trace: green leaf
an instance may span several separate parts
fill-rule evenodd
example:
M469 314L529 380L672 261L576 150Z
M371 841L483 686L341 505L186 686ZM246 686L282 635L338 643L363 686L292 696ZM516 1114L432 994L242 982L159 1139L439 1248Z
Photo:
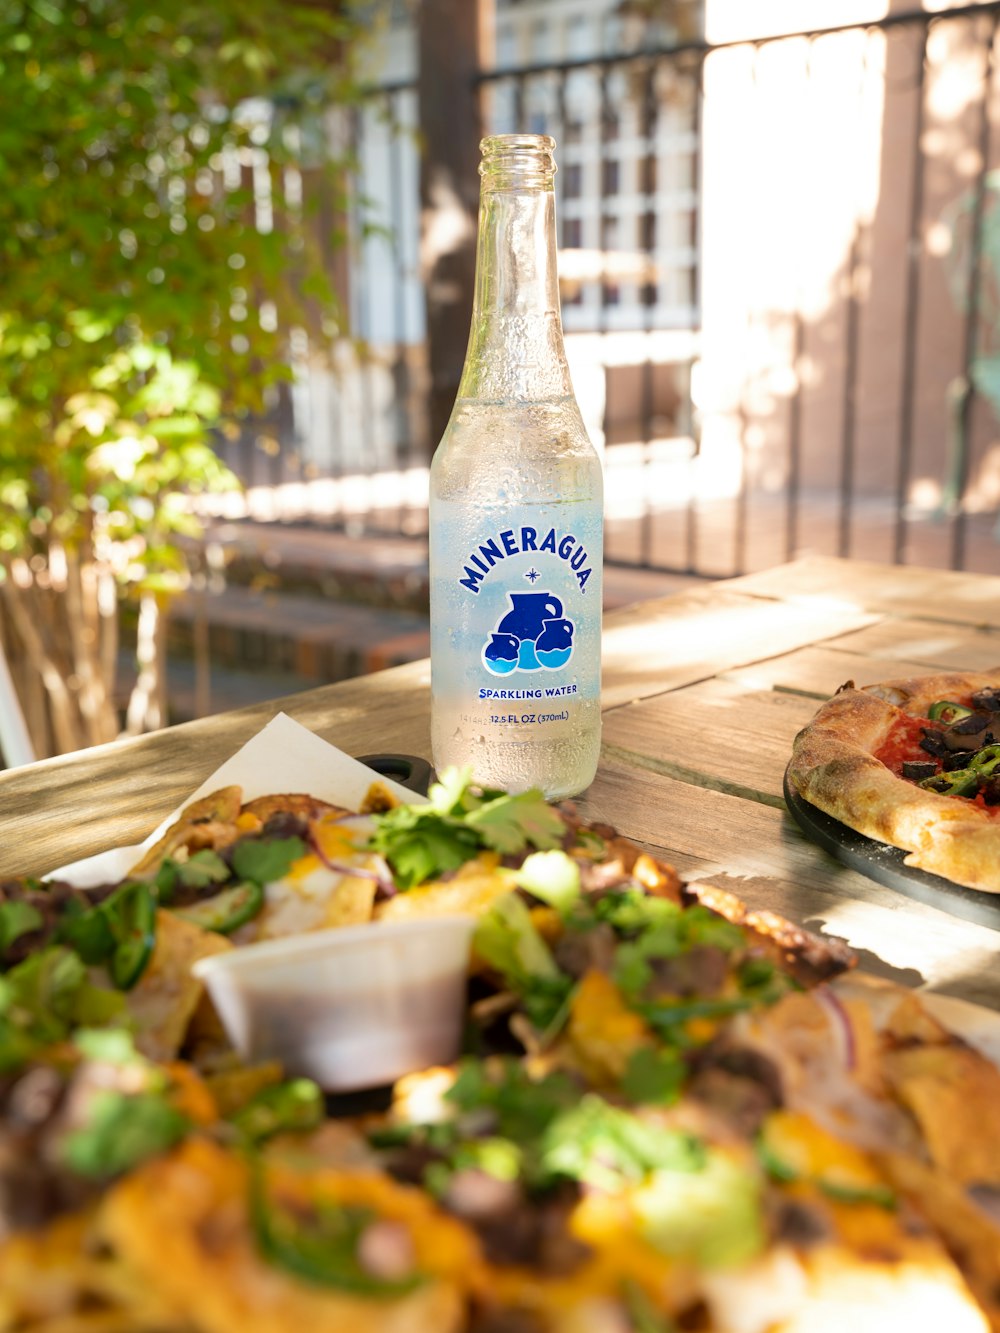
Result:
M86 1107L85 1123L65 1136L60 1143L60 1156L67 1166L82 1176L104 1180L120 1174L152 1156L162 1153L179 1141L191 1128L188 1119L166 1101L162 1094L147 1092L129 1094L109 1089L100 1089L92 1093Z
M44 924L44 917L37 907L18 899L0 903L0 954L23 935L39 930Z
M306 854L306 845L299 836L282 839L260 840L247 840L237 843L233 852L233 868L238 878L251 880L263 886L285 877L294 862Z
M533 924L528 907L516 894L508 894L495 901L477 924L473 939L474 951L501 974L507 984L522 992L530 988L532 982L538 980L559 980L562 976L546 943Z
M309 1130L321 1124L325 1117L325 1104L321 1089L309 1079L302 1078L263 1089L229 1118L244 1139L252 1143L259 1143L279 1132Z
M428 805L401 806L377 817L371 846L386 858L400 887L404 890L458 868L484 849L507 855L532 847L545 850L560 846L566 830L562 819L537 790L513 796L489 789L479 792L470 786L471 770L451 768L430 788Z
M580 898L581 886L579 866L562 850L537 851L528 856L516 872L516 878L519 886L564 914L572 910Z
M697 1173L704 1168L706 1157L704 1145L690 1134L645 1121L591 1093L584 1096L578 1104L555 1119L545 1133L542 1151L542 1164L552 1176L567 1176L598 1188L620 1190L623 1181L641 1181L652 1172L661 1170L673 1173Z
M543 850L559 847L566 832L566 827L558 813L548 804L540 791L529 791L515 795L502 795L485 802L466 816L466 822L482 836L485 845L502 854L517 853L529 845Z
M632 1201L646 1239L665 1254L709 1268L732 1267L749 1261L765 1247L766 1233L762 1212L760 1182L755 1174L721 1152L712 1149L698 1172L658 1169L644 1188L633 1195Z
M671 1049L655 1049L651 1047L641 1047L632 1053L621 1081L622 1092L630 1103L669 1105L677 1101L687 1073L687 1067L679 1055Z
M76 899L68 901L56 935L61 942L67 944L89 965L95 965L106 961L114 950L115 939L108 914L99 906L84 908Z
M186 861L175 864L176 877L184 885L191 888L203 888L213 884L223 883L231 877L232 871L225 861L215 852L209 849L204 849L195 853Z

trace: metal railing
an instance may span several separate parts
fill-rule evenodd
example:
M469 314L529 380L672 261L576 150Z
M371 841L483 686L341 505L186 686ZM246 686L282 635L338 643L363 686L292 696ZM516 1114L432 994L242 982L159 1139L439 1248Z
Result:
M483 71L478 79L488 127L552 132L559 142L558 198L564 326L584 413L604 450L608 483L608 560L644 568L720 576L777 563L805 550L956 568L996 569L1000 426L1000 175L994 174L998 1L937 13L901 12L869 24ZM418 536L425 530L426 468L431 449L422 405L427 388L422 299L417 259L418 179L415 90L396 84L379 90L355 119L354 134L363 174L352 220L351 313L359 348L341 348L338 372L304 374L269 430L280 446L262 459L252 435L232 447L228 459L251 486L249 513L322 521L347 530Z

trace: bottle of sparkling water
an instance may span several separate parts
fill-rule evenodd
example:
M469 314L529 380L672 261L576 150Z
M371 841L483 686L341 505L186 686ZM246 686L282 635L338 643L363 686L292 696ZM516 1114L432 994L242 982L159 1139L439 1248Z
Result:
M475 301L469 345L457 399L448 426L432 461L430 481L430 570L433 758L436 768L471 765L477 783L517 791L537 786L553 799L576 794L591 784L600 746L600 674L603 536L603 484L600 460L588 439L571 384L563 340L556 273L553 138L537 135L502 135L483 139Z

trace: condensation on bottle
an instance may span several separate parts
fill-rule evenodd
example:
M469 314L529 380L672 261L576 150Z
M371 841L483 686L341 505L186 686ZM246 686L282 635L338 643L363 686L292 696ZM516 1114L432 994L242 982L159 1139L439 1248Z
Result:
M588 438L572 387L563 341L556 270L553 138L536 135L501 135L483 139L475 295L470 338L457 400L430 470L430 568L433 760L439 772L452 765L470 766L478 784L515 791L538 787L551 799L577 794L591 783L601 747L600 676L603 544L603 483L600 459Z

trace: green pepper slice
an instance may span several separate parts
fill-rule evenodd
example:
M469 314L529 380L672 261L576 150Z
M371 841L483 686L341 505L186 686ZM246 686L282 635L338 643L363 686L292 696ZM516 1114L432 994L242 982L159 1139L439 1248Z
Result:
M155 943L156 901L147 883L137 881L123 885L101 907L115 944L108 965L112 981L121 990L131 989L140 978L151 956Z
M181 909L173 909L176 915L204 929L224 934L228 934L256 916L264 904L264 892L262 886L250 880L239 883L211 897Z
M343 1205L331 1200L317 1200L310 1215L282 1205L278 1200L268 1197L262 1164L251 1162L250 1214L258 1246L265 1260L311 1283L373 1297L391 1298L410 1292L424 1279L418 1274L394 1280L377 1278L363 1267L357 1253L362 1233L379 1218L372 1210L356 1205Z
M936 774L921 781L917 784L920 788L943 795L967 797L976 795L978 788L979 773L970 768Z
M775 1140L774 1131L765 1124L758 1136L756 1146L758 1160L770 1178L781 1183L792 1183L809 1179L821 1192L834 1201L849 1204L871 1204L893 1211L899 1203L892 1188L882 1183L853 1181L823 1173L813 1174L802 1170L795 1164L794 1151L788 1152L788 1146L781 1143L780 1134Z
M316 1128L326 1116L322 1090L311 1080L300 1078L263 1089L246 1104L229 1117L244 1138L256 1144L280 1132L303 1131Z
M977 752L969 762L969 768L977 773L981 779L992 776L1000 766L1000 743L987 746Z
M928 711L928 719L938 721L946 725L950 725L961 718L972 715L974 710L954 701L942 700L932 704Z

